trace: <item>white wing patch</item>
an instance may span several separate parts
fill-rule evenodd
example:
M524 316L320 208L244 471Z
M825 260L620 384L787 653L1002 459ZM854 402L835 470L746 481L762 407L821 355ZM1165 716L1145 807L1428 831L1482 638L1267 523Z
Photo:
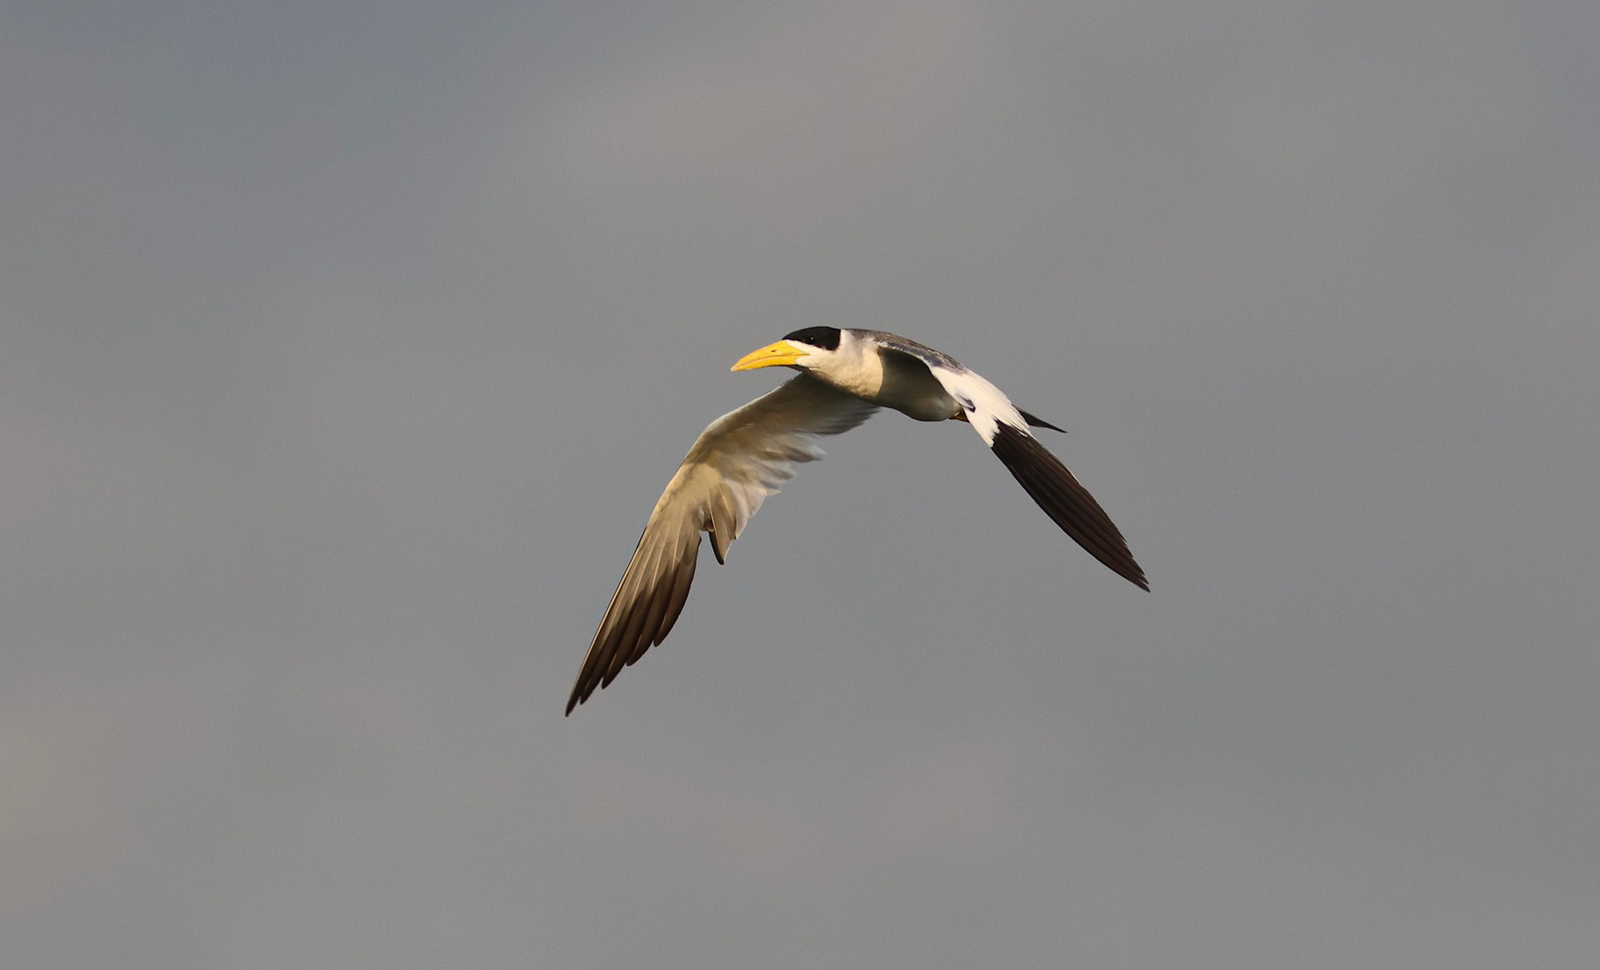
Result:
M1000 389L976 373L963 367L959 370L939 364L929 364L929 371L962 408L969 422L982 437L986 444L993 444L999 423L1003 422L1031 436L1026 422L1021 413Z

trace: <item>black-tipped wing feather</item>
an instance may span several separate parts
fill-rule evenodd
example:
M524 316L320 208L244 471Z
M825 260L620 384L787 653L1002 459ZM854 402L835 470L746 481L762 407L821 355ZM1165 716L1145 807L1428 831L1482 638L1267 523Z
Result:
M719 562L766 497L793 476L795 464L821 458L817 437L841 433L862 424L877 407L803 374L712 423L694 444L656 506L591 643L567 705L568 714L596 690L610 684L622 670L667 636L681 613L694 576L702 531L710 533Z
M1119 575L1143 589L1149 589L1143 570L1133 558L1122 535L1095 499L1060 461L1032 436L1001 421L991 445L994 452L1024 489L1057 525L1094 557Z
M596 633L569 700L567 713L596 689L610 684L624 667L637 661L651 645L659 644L671 630L683 607L695 572L700 541L699 530L674 529L652 519L641 539Z
M1030 426L1046 428L1057 431L1066 434L1066 430L1044 420L1026 411L1019 408L1018 412Z

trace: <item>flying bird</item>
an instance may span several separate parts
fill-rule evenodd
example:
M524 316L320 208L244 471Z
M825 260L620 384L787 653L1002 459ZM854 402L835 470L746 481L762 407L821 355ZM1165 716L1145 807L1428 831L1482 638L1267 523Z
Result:
M1094 498L1032 434L1029 426L1063 430L1017 408L996 386L947 355L906 338L878 331L817 326L801 329L736 361L734 372L781 365L800 371L798 376L711 423L698 438L659 499L591 643L567 705L567 715L668 635L686 600L695 571L702 532L707 533L719 564L766 497L794 476L794 465L823 457L816 439L856 428L882 406L921 421L961 420L970 424L1031 497L1060 528L1105 566L1142 589L1150 588L1123 537Z

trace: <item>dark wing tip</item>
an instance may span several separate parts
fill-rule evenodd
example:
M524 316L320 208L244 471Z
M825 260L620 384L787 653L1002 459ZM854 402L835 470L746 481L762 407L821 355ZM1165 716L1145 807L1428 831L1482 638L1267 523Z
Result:
M597 691L609 685L625 666L634 664L651 646L660 644L671 630L683 609L693 580L701 534L695 530L679 549L650 548L651 535L647 529L595 634L566 706L565 717Z
M1100 562L1141 589L1150 590L1142 567L1134 560L1122 535L1099 504L1060 461L1027 432L1000 421L991 448L1025 490L1058 526Z
M1066 429L1061 428L1042 419L1024 410L1018 409L1019 412L1029 426L1047 428L1062 433L1067 433Z

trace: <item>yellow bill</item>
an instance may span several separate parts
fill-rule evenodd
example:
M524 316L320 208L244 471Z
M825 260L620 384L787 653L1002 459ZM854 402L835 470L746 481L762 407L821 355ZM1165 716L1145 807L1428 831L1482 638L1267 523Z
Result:
M808 354L807 350L785 341L780 340L750 353L739 359L732 367L732 371L750 370L765 367L791 365Z

